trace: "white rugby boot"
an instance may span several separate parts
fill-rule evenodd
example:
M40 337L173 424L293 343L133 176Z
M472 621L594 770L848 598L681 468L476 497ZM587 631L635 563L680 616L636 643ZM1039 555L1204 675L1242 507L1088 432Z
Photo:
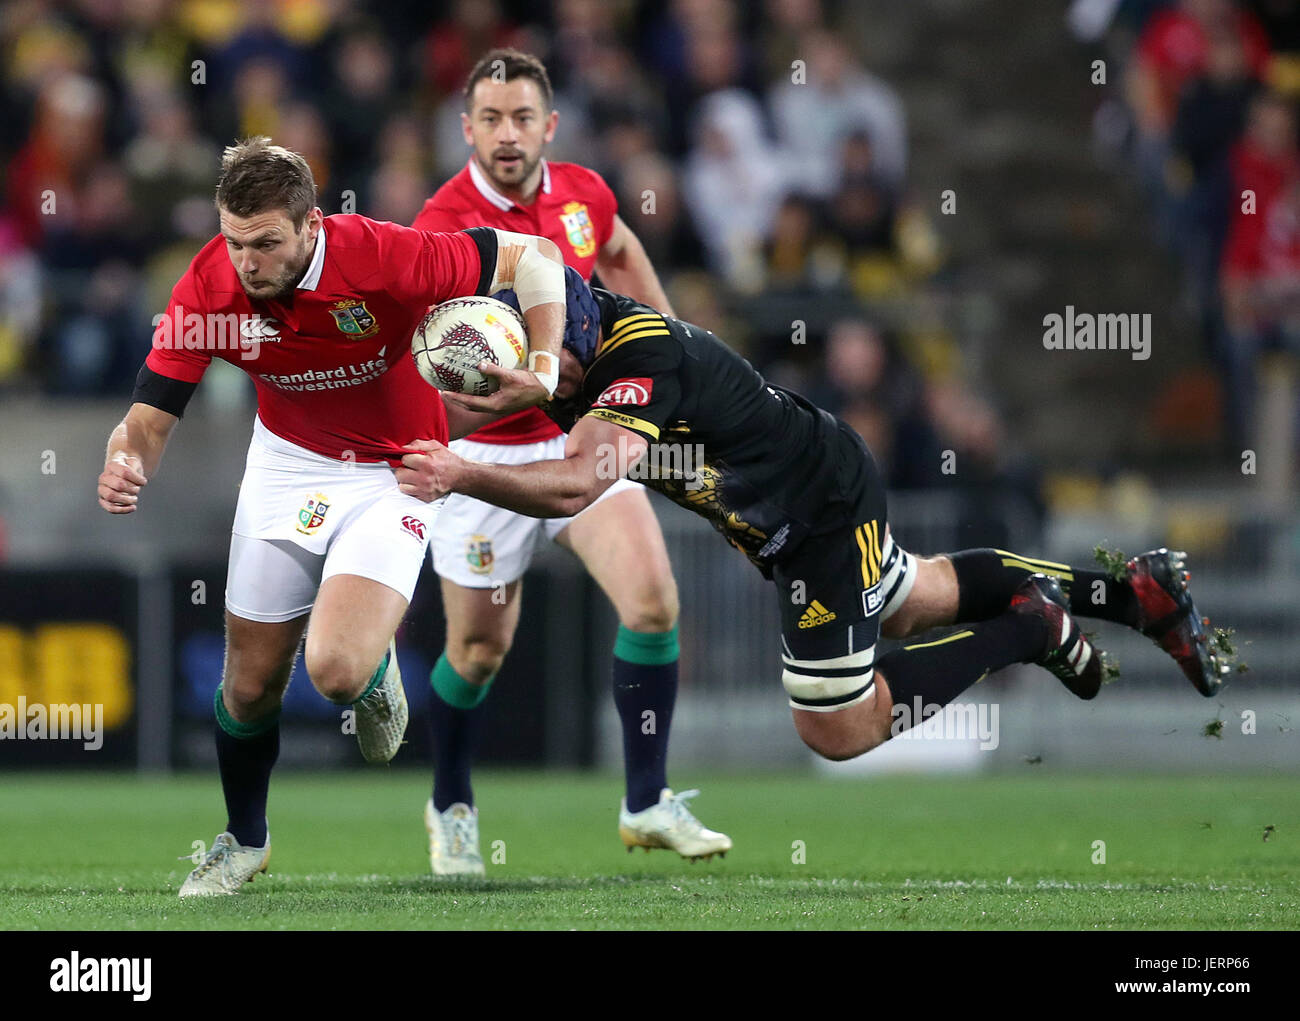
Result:
M259 848L241 846L229 832L222 832L216 838L201 863L193 869L180 888L179 898L235 895L245 883L251 883L255 876L266 871L270 856L269 829L265 846Z
M402 684L394 640L389 642L388 665L382 680L372 691L354 704L357 739L364 758L371 764L385 764L393 758L402 742L409 718L408 704Z
M444 812L438 813L431 797L425 805L425 824L429 839L429 850L432 873L436 876L485 876L485 869L479 846L477 809L460 802L451 805Z
M733 847L729 835L707 829L687 808L686 801L698 795L699 790L689 790L675 794L669 787L661 790L659 803L633 814L627 810L626 799L622 802L619 819L619 834L629 853L636 847L669 849L692 861L700 858L709 859L716 853L722 856Z

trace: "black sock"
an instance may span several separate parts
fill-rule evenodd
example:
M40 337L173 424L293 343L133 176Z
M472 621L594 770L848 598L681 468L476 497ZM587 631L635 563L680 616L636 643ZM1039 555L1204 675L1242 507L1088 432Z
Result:
M447 704L435 694L430 703L430 726L434 758L434 779L432 795L435 809L444 813L452 804L463 803L472 807L474 803L471 781L471 769L480 731L483 708L482 704L470 709L461 709Z
M1015 591L1030 574L1041 573L1057 578L1069 601L1069 610L1072 615L1099 618L1134 627L1137 620L1137 602L1128 582L1116 580L1107 573L1024 556L1006 551L984 548L961 551L948 555L956 573L959 591L958 622L983 621L1005 612Z
M436 811L445 812L452 804L463 803L471 807L474 803L471 781L472 766L480 735L484 700L489 692L493 677L479 685L470 684L451 666L445 651L435 665L430 678L433 694L430 704L430 725L434 762L433 802Z
M644 633L632 631L620 624L613 663L613 696L622 723L627 807L630 812L637 812L658 803L662 788L667 787L666 768L667 750L677 689L679 652L676 626L667 632Z
M249 724L240 724L229 717L222 702L221 687L216 693L217 717L215 728L218 765L228 816L226 828L242 846L261 847L265 845L267 837L266 812L270 775L278 757L280 738L278 710L270 720Z
M920 643L893 650L880 658L876 665L888 685L896 711L895 721L902 719L899 731L918 725L988 674L1015 663L1031 662L1043 653L1047 639L1047 626L1040 617L1008 612L988 621L976 624L934 642Z

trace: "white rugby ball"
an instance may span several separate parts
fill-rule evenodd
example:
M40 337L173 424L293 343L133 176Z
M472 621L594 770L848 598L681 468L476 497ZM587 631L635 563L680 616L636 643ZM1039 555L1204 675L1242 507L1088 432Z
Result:
M480 362L490 362L507 369L517 369L524 365L528 351L526 330L522 316L506 303L484 296L471 296L453 299L430 308L412 336L411 352L420 375L438 390L484 397L496 391L498 381L478 371Z

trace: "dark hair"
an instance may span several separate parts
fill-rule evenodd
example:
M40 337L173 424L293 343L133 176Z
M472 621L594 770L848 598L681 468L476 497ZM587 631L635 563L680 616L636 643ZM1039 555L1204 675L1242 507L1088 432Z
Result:
M545 111L552 109L553 91L546 69L541 60L530 54L510 48L496 48L485 54L475 65L468 76L463 92L466 110L470 111L474 87L478 81L486 79L504 83L523 77L531 79L537 84L543 100Z
M243 139L223 151L221 174L217 185L215 199L217 206L237 216L247 217L274 209L285 209L296 231L300 229L306 216L317 205L317 190L310 167L300 154L273 144L266 135Z

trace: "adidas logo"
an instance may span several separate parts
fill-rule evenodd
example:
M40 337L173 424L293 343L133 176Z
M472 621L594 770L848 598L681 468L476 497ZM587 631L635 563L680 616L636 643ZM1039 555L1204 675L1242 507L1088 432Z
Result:
M813 600L796 625L801 629L812 628L836 619L836 613L827 610L818 600Z

